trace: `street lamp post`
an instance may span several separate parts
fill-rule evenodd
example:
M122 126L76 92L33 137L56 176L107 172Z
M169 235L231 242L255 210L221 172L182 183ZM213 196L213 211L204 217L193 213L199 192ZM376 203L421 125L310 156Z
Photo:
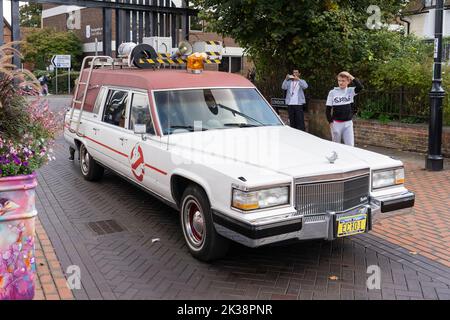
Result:
M443 157L441 152L442 140L442 125L443 115L442 104L445 92L441 85L442 83L442 47L443 25L443 0L436 0L435 19L435 32L434 57L432 88L430 92L430 115L429 128L428 153L426 161L426 169L432 171L439 171L443 170Z

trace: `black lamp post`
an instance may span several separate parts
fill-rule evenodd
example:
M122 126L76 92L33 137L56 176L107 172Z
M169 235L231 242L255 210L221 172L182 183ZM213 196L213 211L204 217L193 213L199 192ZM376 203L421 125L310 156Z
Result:
M442 133L443 115L442 104L445 92L441 85L442 81L442 47L443 25L443 0L436 0L435 21L435 33L434 58L432 88L430 92L430 118L429 127L428 154L426 160L426 169L432 171L439 171L443 170L443 158L441 150L442 142Z

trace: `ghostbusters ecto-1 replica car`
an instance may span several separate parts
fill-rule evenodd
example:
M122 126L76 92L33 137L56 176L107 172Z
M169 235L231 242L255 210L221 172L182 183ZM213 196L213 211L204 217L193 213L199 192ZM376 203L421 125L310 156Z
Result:
M71 149L79 152L81 172L86 180L92 181L101 179L104 168L108 168L179 211L182 231L189 249L193 256L206 261L225 255L230 240L252 247L295 239L334 239L369 232L377 214L414 206L415 196L404 187L405 174L402 162L380 154L324 140L285 125L273 109L251 82L239 75L203 70L203 65L216 62L219 57L210 56L216 52L188 55L192 49L183 47L177 55L158 55L151 46L134 46L126 58L115 59L98 56L85 58L71 109L66 113L64 136ZM187 64L187 69L170 69L164 66Z

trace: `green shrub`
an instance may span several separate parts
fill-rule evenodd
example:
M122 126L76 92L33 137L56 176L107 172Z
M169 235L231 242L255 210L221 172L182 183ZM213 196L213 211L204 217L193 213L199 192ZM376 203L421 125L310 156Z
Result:
M44 75L49 75L49 79L50 83L48 84L48 88L50 93L55 94L56 92L56 72L51 72L43 70L35 70L34 75L38 78ZM58 73L58 94L69 94L68 89L68 72L61 70ZM70 76L71 82L71 90L70 94L73 94L76 79L80 76L80 72L76 71L71 71Z
M24 56L24 62L26 62L34 64L36 69L42 70L49 66L53 55L62 54L70 54L72 57L72 67L76 70L80 67L80 63L83 52L82 49L82 41L72 32L58 32L52 29L46 28L42 29L38 29L32 32L27 36L22 48Z
M40 88L35 77L28 72L18 70L15 66L8 64L12 56L11 52L19 54L11 48L11 43L0 47L0 177L5 177L32 173L51 159L54 159L51 147L55 138L62 127L62 114L55 114L50 111L47 101L36 99L32 102L24 96L38 93Z
M390 122L391 121L391 117L388 115L384 114L380 114L378 118L378 121L383 124L386 124Z
M71 72L70 75L70 86L71 92L69 93L68 82L68 72L63 72L65 73L58 73L58 77L56 78L56 75L53 75L49 88L50 92L55 93L56 91L56 79L58 80L58 94L68 94L72 94L74 91L75 82L77 78L78 78L80 73L78 72Z

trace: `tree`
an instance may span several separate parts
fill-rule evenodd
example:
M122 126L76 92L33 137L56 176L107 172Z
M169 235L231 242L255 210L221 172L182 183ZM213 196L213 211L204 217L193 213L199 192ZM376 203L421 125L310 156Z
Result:
M300 68L312 83L324 88L324 93L333 85L335 76L339 71L347 70L363 77L359 72L366 71L379 60L391 49L389 42L386 48L378 46L375 41L381 32L386 37L393 40L399 38L384 30L371 30L365 25L373 12L366 12L370 5L377 4L375 0L328 0L324 1L306 0L246 0L242 1L232 0L194 0L195 4L202 9L201 15L207 22L210 30L234 38L254 59L258 72L258 78L264 78L269 91L274 87L279 87L279 82L294 66ZM377 1L382 13L382 23L390 21L408 1L402 0Z
M28 3L20 7L19 11L20 19L20 25L23 27L30 27L37 28L41 26L42 6L42 4L34 3Z
M82 44L79 38L72 32L57 32L53 29L45 28L30 33L27 37L22 49L24 57L24 62L35 63L35 68L43 70L50 64L52 56L56 54L70 54L72 57L72 67L76 69L80 67L80 59L83 53L82 48Z

